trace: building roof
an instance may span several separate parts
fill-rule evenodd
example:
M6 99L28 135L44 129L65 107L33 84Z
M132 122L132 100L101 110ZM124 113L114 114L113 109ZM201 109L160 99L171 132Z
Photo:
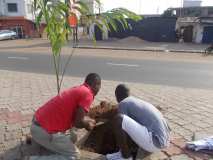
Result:
M213 24L213 17L199 17L199 22L203 24Z
M180 17L182 18L178 18L177 23L198 23L202 24L213 25L213 18L211 17Z
M174 9L172 10L179 9L195 9L198 8L196 9L200 8L204 8L202 9L209 8L213 8L213 6L197 6L195 7L183 7L171 8L168 9Z

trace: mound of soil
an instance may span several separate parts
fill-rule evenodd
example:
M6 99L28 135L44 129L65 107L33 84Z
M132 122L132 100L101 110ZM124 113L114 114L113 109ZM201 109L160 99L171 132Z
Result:
M129 37L118 40L119 43L124 43L135 42L142 43L147 42L142 39L137 37L131 36L129 36Z
M106 120L110 120L111 119L116 115L117 111L117 105L112 104L105 101L103 101L100 103L101 104L90 109L90 112L88 114L89 116L97 121L100 121L104 119Z
M116 144L116 141L112 131L112 127L111 123L113 122L109 121L114 117L117 112L117 105L114 105L110 103L105 102L101 102L100 105L99 105L95 107L90 110L89 115L90 117L95 119L97 122L105 120L104 121L106 122L100 125L99 125L93 129L82 147L82 149L89 151L98 153L103 154L112 153L118 151L119 149Z

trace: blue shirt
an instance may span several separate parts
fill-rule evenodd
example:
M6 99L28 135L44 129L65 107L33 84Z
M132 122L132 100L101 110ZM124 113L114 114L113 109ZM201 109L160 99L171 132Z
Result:
M169 134L170 130L168 125L165 119L159 110L151 104L140 99L131 96L126 98L119 103L119 109L118 107L119 113L124 114L128 116L147 128L149 132L152 132L153 140L154 145L159 148L163 148L168 146L169 142Z

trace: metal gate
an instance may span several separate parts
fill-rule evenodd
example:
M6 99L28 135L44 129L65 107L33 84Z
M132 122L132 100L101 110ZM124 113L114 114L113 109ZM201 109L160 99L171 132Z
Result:
M203 36L202 42L205 43L212 43L213 41L213 26L206 26L208 27L204 27Z

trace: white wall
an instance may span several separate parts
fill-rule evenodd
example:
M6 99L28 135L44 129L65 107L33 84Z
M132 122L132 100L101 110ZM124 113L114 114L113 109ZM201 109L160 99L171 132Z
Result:
M24 16L25 15L24 2L23 0L3 0L4 15L9 16ZM8 3L16 3L17 5L17 7L18 11L16 12L8 12L7 2Z
M5 6L4 8L4 2L3 1L5 0L0 0L0 14L1 16L5 14L5 9L4 11Z
M0 0L0 16L3 15L3 1Z
M25 17L25 18L30 20L34 20L34 17L32 13L32 10L29 10L29 5L32 5L33 0L0 0L0 15L1 13L5 16L21 16ZM17 10L19 11L15 12L8 12L8 8L7 3L16 3L17 5Z
M31 20L33 20L34 22L35 17L33 12L33 8L32 3L33 5L33 0L24 0L25 6L25 18Z
M198 24L197 24L195 28L194 29L195 31L194 36L195 34L194 38L194 42L197 43L202 43L203 33L203 31L204 27Z

